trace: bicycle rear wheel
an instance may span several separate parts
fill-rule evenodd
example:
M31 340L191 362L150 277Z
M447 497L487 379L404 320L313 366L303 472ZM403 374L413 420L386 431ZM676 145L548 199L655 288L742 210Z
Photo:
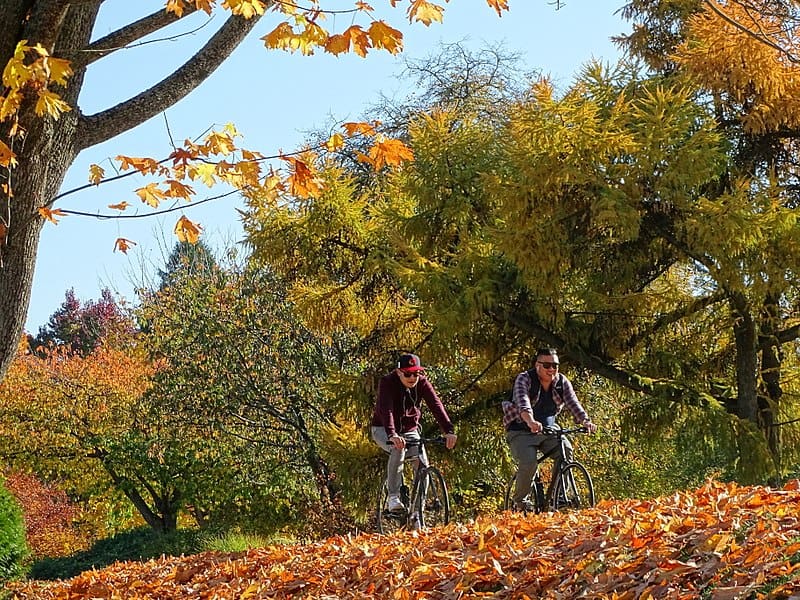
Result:
M388 489L385 481L379 490L377 497L376 520L376 526L378 533L385 534L390 534L399 531L405 527L407 520L407 511L390 512L386 510L388 499Z
M551 501L551 506L554 511L578 510L595 506L595 494L592 479L587 469L581 464L577 462L571 462L566 464L560 469L555 488Z
M448 524L450 515L450 505L448 492L443 475L436 467L428 467L423 477L418 478L414 496L414 510L418 511L421 527L435 527Z

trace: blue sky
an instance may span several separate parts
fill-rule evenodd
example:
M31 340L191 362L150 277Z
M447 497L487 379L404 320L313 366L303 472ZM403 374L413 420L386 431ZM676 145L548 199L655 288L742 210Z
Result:
M89 166L95 162L111 172L110 159L120 154L162 158L170 152L170 135L177 142L197 137L209 128L233 122L243 135L242 146L267 154L292 150L302 144L307 132L336 120L359 120L365 108L379 99L380 94L402 97L406 91L399 77L403 59L374 51L364 59L354 56L333 56L320 53L308 57L267 50L259 39L278 23L276 15L263 18L249 38L213 76L189 96L162 115L79 156L64 182L62 192L87 184ZM446 4L443 24L408 24L401 9L387 10L381 16L405 33L405 57L420 58L433 54L442 43L461 42L475 49L498 43L521 54L527 68L550 74L558 86L567 86L582 64L593 58L613 63L619 54L609 38L631 28L615 14L623 1L569 0L558 10L547 0L508 0L511 10L500 17L481 0L451 0ZM119 222L71 216L54 225L47 223L42 234L26 329L35 334L62 302L66 290L73 287L80 300L97 299L105 286L134 303L136 286L146 283L163 264L175 241L171 230L180 213ZM194 15L189 23L175 28L170 33L197 31L174 40L159 40L136 48L121 50L91 67L79 104L87 115L121 102L167 75L200 46L225 15L221 13L208 25L204 15ZM236 207L243 207L238 197L229 198L195 207L186 204L185 216L204 225L204 239L215 248L233 244L242 237ZM119 183L65 196L55 207L102 213L107 205L126 200L146 215L133 191L145 182L131 177ZM166 0L105 0L95 37L100 37L125 24L162 8ZM133 240L137 245L126 254L112 251L117 236ZM338 30L351 24L349 19L326 23ZM353 2L330 0L328 6L349 7ZM198 200L213 193L196 185ZM372 0L373 7L388 5L388 0Z

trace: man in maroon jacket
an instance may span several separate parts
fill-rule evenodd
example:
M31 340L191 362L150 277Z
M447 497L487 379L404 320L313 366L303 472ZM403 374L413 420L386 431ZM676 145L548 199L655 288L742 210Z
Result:
M387 469L387 485L389 494L387 510L392 511L402 510L404 506L400 498L400 491L403 481L403 464L406 453L406 443L420 438L419 426L421 415L421 405L423 400L428 407L440 428L445 435L446 447L452 450L457 440L453 425L431 382L426 377L418 355L412 354L402 354L396 368L381 378L378 389L377 400L372 421L371 434L376 444L389 454ZM407 447L415 472L421 464L428 464L424 449L420 456L417 445L412 444Z

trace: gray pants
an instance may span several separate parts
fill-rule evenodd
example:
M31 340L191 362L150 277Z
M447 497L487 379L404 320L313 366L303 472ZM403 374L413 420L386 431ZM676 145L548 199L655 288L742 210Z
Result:
M389 454L387 466L387 486L389 494L399 494L403 481L403 467L406 457L410 458L415 474L420 465L420 460L426 467L428 463L424 448L421 457L419 453L419 446L415 444L404 449L399 450L389 443L384 427L380 426L372 426L371 431L372 439L382 450ZM421 435L416 431L399 434L408 441L418 440Z
M560 445L556 437L548 435L534 434L529 431L521 431L512 430L505 433L513 457L517 464L517 476L512 500L517 505L529 499L532 486L532 482L538 466L538 452L546 453ZM572 460L573 453L570 441L564 437L565 454L565 460ZM557 460L561 458L559 450L552 457Z

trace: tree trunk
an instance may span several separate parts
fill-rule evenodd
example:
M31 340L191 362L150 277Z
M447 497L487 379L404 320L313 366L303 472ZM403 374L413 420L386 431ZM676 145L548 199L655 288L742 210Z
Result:
M782 448L780 430L777 421L782 395L782 388L780 384L782 359L780 345L777 335L778 329L775 325L780 323L778 299L767 297L763 312L761 330L761 378L762 382L759 399L759 424L764 432L770 454L774 463L776 475L780 477L782 473Z

